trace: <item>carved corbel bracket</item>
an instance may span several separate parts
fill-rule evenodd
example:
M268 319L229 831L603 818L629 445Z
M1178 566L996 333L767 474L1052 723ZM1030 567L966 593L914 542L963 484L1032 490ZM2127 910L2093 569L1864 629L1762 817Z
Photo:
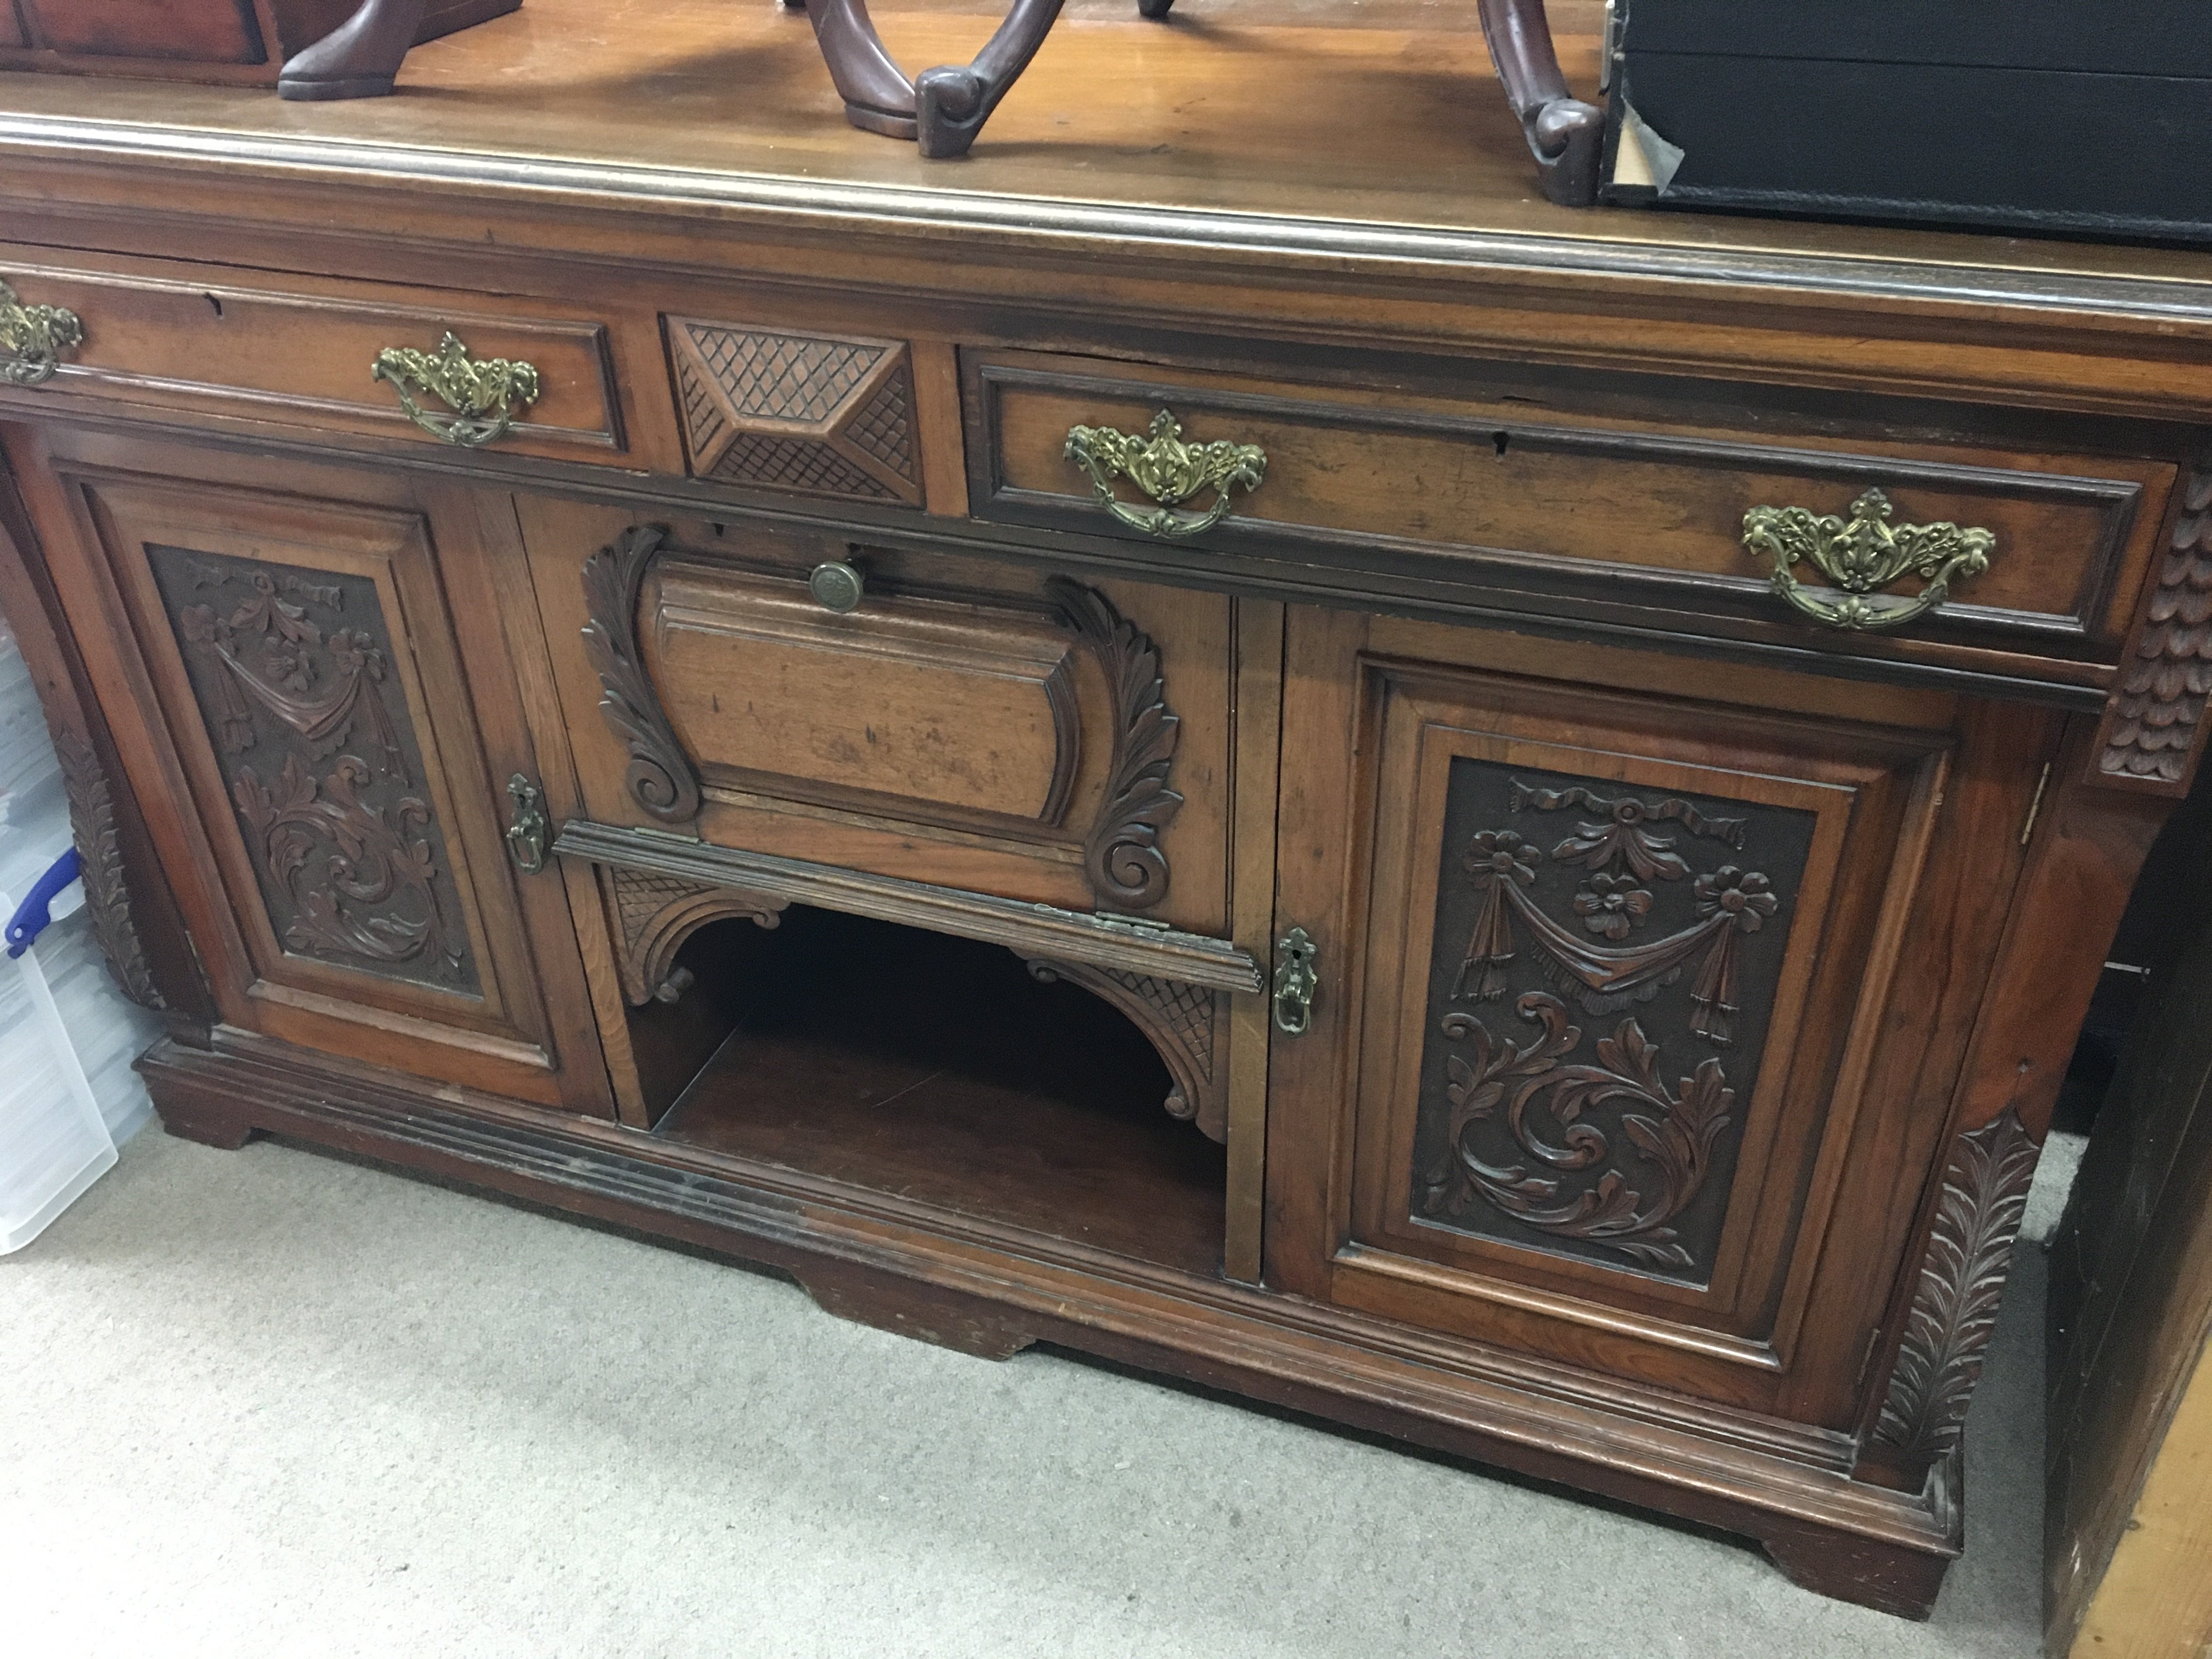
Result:
M2008 1107L2001 1117L1954 1140L1903 1336L1873 1440L1895 1454L1914 1477L1960 1445L1968 1403L1983 1370L2039 1151L2016 1109Z
M1183 797L1168 787L1179 735L1180 719L1166 703L1160 652L1152 639L1124 618L1102 592L1066 578L1048 578L1044 589L1064 620L1081 636L1103 670L1114 698L1115 739L1106 795L1085 840L1085 877L1102 903L1122 910L1142 910L1159 904L1168 891L1170 872L1158 839L1183 805Z
M2182 483L2168 541L2108 700L2094 762L2098 782L2174 796L2186 794L2203 749L2207 698L2212 698L2212 457L2206 457Z
M713 921L745 916L764 929L777 927L790 901L781 897L604 864L596 867L611 931L617 945L617 964L625 1000L635 1007L653 1000L674 1000L675 957L684 942L699 928Z
M586 560L581 574L589 619L583 631L587 655L602 684L601 713L616 738L626 744L630 757L624 781L629 793L646 811L667 823L686 823L697 816L702 803L697 776L660 704L642 664L637 613L644 579L668 533L659 526L634 526Z
M1145 1034L1168 1067L1174 1085L1163 1104L1170 1116L1193 1123L1213 1141L1225 1142L1227 1135L1227 1070L1221 1048L1227 1028L1226 993L1127 971L1056 959L1024 957L1030 974L1041 981L1066 981L1102 998L1131 1020Z
M61 764L88 911L95 938L116 981L129 1000L153 1011L165 1010L167 1005L155 984L132 917L110 785L91 744L71 728L57 725L53 729L57 754Z

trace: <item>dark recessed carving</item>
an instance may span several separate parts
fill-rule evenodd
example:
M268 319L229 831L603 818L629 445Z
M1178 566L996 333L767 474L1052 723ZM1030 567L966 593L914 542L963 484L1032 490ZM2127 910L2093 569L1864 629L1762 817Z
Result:
M625 999L635 1007L666 996L678 951L693 933L710 921L746 916L763 928L777 927L789 899L620 866L601 866L597 868L618 947L618 964Z
M921 500L911 372L903 343L816 336L672 318L668 325L691 472L695 477L819 494L908 503Z
M2185 480L2182 507L2146 610L2112 694L2098 763L2100 773L2117 781L2136 781L2179 791L2187 787L2208 696L2212 695L2212 465Z
M1795 809L1655 794L1462 757L1451 763L1411 1194L1416 1218L1476 1234L1702 1281L1711 1272L1744 1116L1730 1079L1755 1078L1786 943L1789 904L1810 848L1812 815ZM1557 832L1534 840L1504 824L1511 815L1573 813ZM1524 1044L1481 1006L1507 1002L1535 1031ZM1575 1008L1600 1018L1639 1010L1590 1034L1572 1022Z
M583 631L588 657L602 684L601 713L616 737L626 744L630 758L624 781L631 795L645 811L666 822L683 823L696 817L702 804L698 781L644 670L639 641L637 614L643 580L667 532L660 526L634 526L586 560L581 573L589 619Z
M86 905L96 939L118 985L131 1000L149 1009L162 1010L167 1006L154 981L132 916L109 783L92 744L70 727L55 728L55 743L64 776Z
M1064 980L1084 988L1115 1006L1142 1030L1168 1067L1174 1085L1163 1105L1171 1117L1192 1122L1212 1139L1224 1143L1227 1137L1227 1074L1217 1047L1226 1032L1225 994L1215 990L1124 970L1055 959L1027 958L1030 972L1042 981Z
M1735 1096L1717 1060L1708 1057L1670 1091L1660 1071L1659 1051L1632 1018L1595 1045L1597 1065L1562 1063L1579 1047L1583 1035L1558 997L1534 992L1520 998L1516 1012L1541 1029L1525 1048L1497 1040L1480 1020L1461 1012L1446 1016L1440 1027L1446 1039L1470 1043L1469 1054L1447 1053L1447 1095L1451 1109L1443 1157L1423 1182L1422 1209L1431 1215L1466 1206L1478 1194L1521 1222L1548 1234L1606 1244L1646 1265L1684 1269L1694 1264L1670 1224L1696 1197L1711 1168L1714 1142L1730 1122ZM1486 1163L1467 1138L1468 1127L1501 1115L1521 1152L1561 1174L1598 1170L1591 1183L1570 1192L1560 1179L1518 1163L1497 1167ZM1619 1132L1649 1167L1648 1172L1622 1169L1607 1135L1587 1117L1601 1108L1623 1108ZM1529 1113L1540 1106L1563 1128L1557 1143L1545 1139Z
M1168 787L1181 724L1165 701L1161 655L1152 639L1123 617L1103 592L1057 576L1046 581L1046 593L1098 659L1114 695L1114 747L1105 799L1085 840L1085 873L1099 901L1111 908L1134 911L1156 906L1166 896L1170 872L1158 840L1183 804L1183 797Z
M1908 1461L1926 1464L1960 1443L1970 1396L1981 1374L2039 1151L2014 1109L2008 1108L1999 1118L1954 1141L1908 1320L1875 1437L1880 1443L1899 1449Z
M148 550L230 799L241 821L274 933L289 952L441 988L477 991L479 984L442 836L422 786L425 773L410 713L392 667L382 605L372 579L156 547Z

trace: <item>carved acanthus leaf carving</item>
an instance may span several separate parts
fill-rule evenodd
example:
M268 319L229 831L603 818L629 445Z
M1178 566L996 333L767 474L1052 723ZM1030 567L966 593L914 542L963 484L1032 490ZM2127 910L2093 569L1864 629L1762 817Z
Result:
M435 888L436 866L430 842L421 832L432 822L429 809L419 798L403 798L389 809L371 805L361 794L374 775L366 763L353 756L342 756L330 775L318 781L296 755L288 757L272 791L250 766L238 770L232 795L240 814L260 838L270 875L289 892L295 909L284 939L288 949L307 955L360 958L386 965L422 961L441 978L459 978L465 961L465 945L444 915Z
M1123 617L1103 592L1058 576L1046 582L1047 595L1097 656L1114 691L1115 741L1106 796L1085 842L1087 880L1102 902L1125 910L1148 909L1165 898L1170 871L1158 839L1183 805L1183 797L1168 787L1181 723L1166 702L1160 653L1152 639Z
M2212 695L2212 463L2185 481L2183 504L2142 622L2112 695L2097 766L2106 776L2179 789L2187 783L2208 697Z
M1431 1216L1462 1207L1479 1194L1519 1221L1542 1232L1600 1243L1653 1267L1689 1267L1693 1260L1669 1224L1695 1199L1711 1170L1715 1143L1729 1121L1735 1097L1717 1060L1706 1059L1670 1091L1659 1073L1659 1051L1632 1018L1596 1044L1596 1066L1562 1064L1583 1038L1559 998L1533 992L1517 1000L1517 1013L1540 1030L1525 1048L1498 1041L1478 1018L1455 1012L1441 1023L1445 1037L1472 1043L1472 1060L1454 1051L1446 1060L1450 1113L1443 1158L1425 1174L1423 1211ZM1618 1127L1656 1176L1656 1194L1647 1202L1648 1182L1611 1166L1571 1193L1561 1180L1519 1164L1499 1167L1485 1163L1468 1140L1467 1130L1503 1111L1514 1141L1535 1161L1565 1174L1596 1169L1612 1155L1611 1139L1589 1116L1601 1108L1625 1108ZM1547 1139L1529 1113L1540 1105L1559 1126L1558 1140Z
M1876 1431L1876 1440L1923 1464L1948 1453L1961 1439L1967 1405L1982 1370L2039 1152L2015 1109L2008 1108L1999 1118L1954 1141L1907 1323Z
M1125 970L1054 959L1026 958L1030 974L1045 983L1061 979L1092 992L1118 1009L1143 1031L1167 1066L1174 1085L1163 1104L1170 1116L1190 1122L1218 1143L1227 1139L1227 1068L1218 1061L1217 1046L1226 1029L1224 993Z
M132 917L109 783L92 744L71 728L58 726L54 731L56 750L62 768L86 905L96 939L117 982L131 1000L152 1010L167 1006L154 981Z
M652 561L665 541L666 531L659 526L634 526L586 561L582 578L589 619L583 631L587 654L602 683L601 713L616 737L627 745L630 758L624 781L631 795L645 811L666 822L683 823L697 817L702 802L699 783L644 670L636 617L644 579Z
M618 866L599 866L599 872L618 949L618 964L625 999L635 1007L655 1000L667 1000L678 951L697 929L714 921L744 916L765 929L777 927L790 901L782 897Z

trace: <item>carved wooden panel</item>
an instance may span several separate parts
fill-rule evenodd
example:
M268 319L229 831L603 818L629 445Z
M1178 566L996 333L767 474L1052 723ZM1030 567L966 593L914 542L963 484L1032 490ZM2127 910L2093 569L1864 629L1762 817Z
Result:
M1814 828L1813 813L1774 805L1670 793L1462 757L1451 761L1429 983L1413 1193L1418 1218L1474 1234L1700 1282L1710 1275L1744 1121L1739 1098L1755 1079Z
M355 574L307 569L155 545L147 556L276 933L289 952L402 981L476 994L481 989L444 835L430 804L422 751L405 701L391 673L395 642L373 580Z
M2198 754L2207 697L2212 695L2212 464L2185 481L2180 511L2156 574L2156 580L2109 702L2097 763L2100 773L2114 781L2142 783L2172 793L2185 791Z
M666 994L678 951L693 933L710 921L746 916L765 929L777 927L790 901L783 897L623 866L597 866L598 875L617 948L619 972L626 1000L635 1007Z
M1938 1209L1920 1268L1911 1310L1876 1430L1875 1440L1922 1467L1960 1444L1971 1396L1981 1374L2039 1152L2016 1111L2008 1108L1996 1121L1958 1137L1945 1170Z
M671 317L667 325L690 471L694 477L817 494L914 503L921 499L911 369L903 343L826 337Z

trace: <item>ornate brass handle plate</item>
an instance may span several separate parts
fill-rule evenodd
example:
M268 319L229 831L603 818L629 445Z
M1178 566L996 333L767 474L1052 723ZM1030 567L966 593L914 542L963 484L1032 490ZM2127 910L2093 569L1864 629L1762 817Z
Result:
M1852 503L1849 520L1796 507L1757 507L1745 515L1743 541L1751 555L1771 561L1771 586L1797 611L1826 626L1849 631L1897 628L1942 605L1952 586L1986 571L1996 538L1990 530L1948 523L1892 526L1893 505L1880 489L1869 489ZM1823 598L1798 581L1793 567L1808 562L1844 595L1839 599ZM1909 574L1918 574L1925 584L1916 597L1883 596L1877 591Z
M1289 1036L1304 1036L1310 1028L1311 1010L1320 987L1316 965L1318 947L1302 927L1292 927L1277 944L1279 963L1273 981L1273 1020L1277 1028Z
M520 412L539 398L543 386L539 371L529 362L501 359L474 360L462 340L448 331L434 355L407 348L388 348L379 354L372 368L372 378L392 383L410 422L440 440L459 447L476 447L491 443L507 432ZM450 412L440 413L425 409L418 399L433 397Z
M537 874L545 867L551 829L544 811L543 793L523 774L517 773L511 777L507 789L514 804L511 822L505 834L509 850L518 867L526 874Z
M1144 533L1170 539L1195 536L1214 528L1231 510L1232 489L1255 490L1264 479L1267 457L1260 447L1216 441L1197 446L1182 442L1180 424L1170 411L1163 409L1153 417L1148 435L1139 437L1106 428L1075 426L1068 433L1064 453L1090 476L1098 501L1121 522ZM1150 509L1129 507L1116 497L1114 486L1116 477L1126 477L1156 504ZM1185 511L1185 504L1210 489L1216 493L1212 506L1201 511Z
M82 344L82 324L76 313L57 306L25 304L4 281L0 281L0 382L20 387L38 386L54 377L63 354Z

